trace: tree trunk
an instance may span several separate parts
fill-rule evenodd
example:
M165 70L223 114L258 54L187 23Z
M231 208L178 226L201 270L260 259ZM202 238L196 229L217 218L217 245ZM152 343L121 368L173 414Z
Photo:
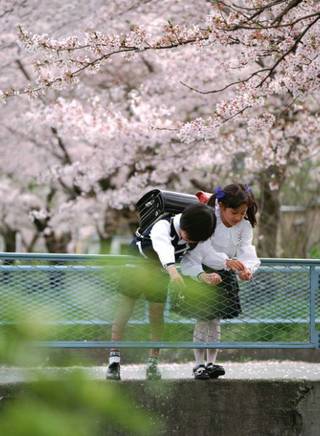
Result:
M259 237L257 249L259 257L276 257L279 255L278 250L278 243L280 219L280 185L275 189L270 189L270 179L269 175L265 174L260 177L260 200L259 209L260 213L259 224Z
M71 239L71 234L69 233L65 233L60 236L58 236L53 232L49 234L44 236L46 247L48 252L51 253L67 253L68 251L68 244L70 243Z
M4 247L4 252L16 252L16 241L17 232L16 230L6 229L7 230L3 233Z

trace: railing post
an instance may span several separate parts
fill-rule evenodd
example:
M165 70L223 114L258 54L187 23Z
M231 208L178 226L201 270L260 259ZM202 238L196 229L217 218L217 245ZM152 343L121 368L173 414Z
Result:
M316 265L310 265L310 322L309 327L310 341L314 346L314 348L320 348L319 344L320 340L320 332L317 331L316 326L316 294L318 289L319 283L319 274L316 270Z

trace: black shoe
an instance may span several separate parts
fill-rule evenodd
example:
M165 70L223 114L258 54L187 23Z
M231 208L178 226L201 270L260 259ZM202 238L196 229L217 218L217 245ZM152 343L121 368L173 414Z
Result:
M162 378L161 373L158 367L158 363L157 359L150 358L148 361L146 371L146 378L149 380L159 380Z
M193 374L195 379L202 380L207 380L210 378L206 368L205 365L201 364L193 368Z
M117 362L110 364L107 369L106 378L106 379L111 380L121 380L120 373L120 363L115 363Z
M220 365L209 363L208 365L207 363L206 369L208 374L211 379L215 379L219 377L225 375L225 371L223 367Z

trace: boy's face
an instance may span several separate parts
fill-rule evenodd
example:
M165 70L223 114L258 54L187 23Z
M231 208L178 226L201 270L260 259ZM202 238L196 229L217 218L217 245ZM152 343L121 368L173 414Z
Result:
M198 242L196 241L190 240L186 231L181 229L180 230L180 235L183 240L190 244L193 244Z

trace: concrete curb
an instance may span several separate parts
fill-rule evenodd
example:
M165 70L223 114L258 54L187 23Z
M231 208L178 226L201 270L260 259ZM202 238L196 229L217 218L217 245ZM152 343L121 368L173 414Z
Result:
M302 362L273 362L225 363L226 376L217 380L197 381L191 377L192 363L184 364L160 364L164 379L158 382L145 381L145 365L131 365L122 367L123 380L119 382L105 381L105 367L83 368L89 377L105 384L114 383L133 400L133 409L140 409L153 416L159 430L154 436L315 436L319 436L320 422L320 364L313 364ZM0 407L19 396L20 392L27 391L30 383L34 377L34 369L2 368L0 370ZM49 379L54 379L64 373L72 371L80 367L38 369ZM106 427L100 435L130 436L116 428Z

